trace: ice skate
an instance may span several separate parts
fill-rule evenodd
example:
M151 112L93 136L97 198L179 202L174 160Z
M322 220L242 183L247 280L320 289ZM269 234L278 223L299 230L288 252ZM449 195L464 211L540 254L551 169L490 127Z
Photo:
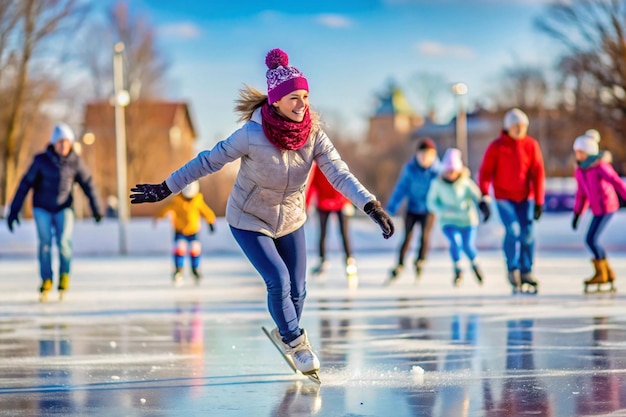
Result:
M512 287L512 293L515 294L521 292L521 280L519 270L509 270L507 276L510 283Z
M615 292L614 281L609 281L609 276L606 259L592 259L592 263L594 267L594 275L589 279L584 282L584 292L589 294L588 286L596 284L597 288L595 292ZM607 289L603 289L601 286L608 283L611 286Z
M346 273L348 281L348 288L358 288L358 279L356 262L354 258L348 257L346 261Z
M202 278L201 274L198 268L192 268L192 274L193 274L196 285L199 285Z
M286 356L291 359L291 361L295 369L305 375L310 375L317 379L317 372L320 368L320 364L319 360L313 351L307 337L306 331L302 329L302 334L297 338L288 344L284 343L278 331L278 328L274 328L270 334L271 337L277 346L279 346Z
M607 271L608 281L611 282L615 281L615 275L614 271L610 265L607 259L605 259L606 263L606 267Z
M183 273L182 268L176 268L176 269L173 276L173 285L177 287L181 286L183 283Z
M65 292L69 287L69 283L70 279L69 274L65 273L61 274L60 273L59 286L58 284L59 298L61 300L63 300L65 293Z
M415 279L418 280L421 278L423 268L425 261L422 259L416 259L414 263L415 275Z
M325 272L328 265L328 263L324 258L320 258L318 265L312 268L311 273L316 276L321 275Z
M456 287L460 286L461 282L462 282L463 276L461 269L457 267L455 267L454 272L453 285Z
M538 290L538 282L533 278L532 273L529 272L525 273L520 273L520 288L522 293L529 294L537 294Z
M389 285L393 282L397 280L403 271L403 265L399 264L397 266L390 271L390 275L385 283L385 285Z
M483 283L483 275L482 271L477 264L472 264L472 269L474 273L476 279L481 286Z
M40 288L40 302L46 302L48 298L48 295L53 285L52 279L48 278L49 279L44 279Z

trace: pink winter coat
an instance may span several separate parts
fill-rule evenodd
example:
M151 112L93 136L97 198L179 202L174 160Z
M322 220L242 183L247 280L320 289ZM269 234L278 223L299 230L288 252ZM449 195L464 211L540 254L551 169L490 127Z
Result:
M603 157L597 163L586 169L576 168L575 174L575 178L577 182L577 190L575 198L574 210L574 214L580 215L584 213L588 206L589 206L594 216L602 215L615 212L619 209L619 202L617 192L622 198L626 199L626 186L614 169L607 158Z

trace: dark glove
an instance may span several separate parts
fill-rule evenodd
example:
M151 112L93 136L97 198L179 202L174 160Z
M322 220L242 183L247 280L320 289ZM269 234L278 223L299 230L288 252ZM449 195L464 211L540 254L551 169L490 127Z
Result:
M578 225L580 215L578 214L574 214L572 221L572 222L571 226L573 230L576 230Z
M131 204L137 204L149 202L157 202L163 200L171 194L171 191L164 182L160 184L138 184L133 188L129 190L135 194L130 194Z
M211 223L208 224L210 234L213 234L215 232L215 228L213 224Z
M534 220L538 220L541 216L543 211L543 206L540 204L535 204L534 209Z
M100 223L102 219L102 216L99 214L95 214L94 217L96 223Z
M383 237L387 239L393 235L394 231L394 226L392 220L384 210L383 210L379 201L369 201L364 207L364 211L374 222L378 224L381 229L383 233Z
M8 229L9 227L10 232L13 232L13 223L17 222L18 226L20 223L17 212L11 210L9 215L7 219Z
M483 222L487 222L490 216L490 210L489 206L486 201L482 200L481 200L478 205L479 209L483 215Z

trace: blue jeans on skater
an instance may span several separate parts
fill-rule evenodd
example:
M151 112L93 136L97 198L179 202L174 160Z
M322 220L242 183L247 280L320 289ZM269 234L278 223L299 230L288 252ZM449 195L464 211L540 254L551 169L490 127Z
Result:
M175 232L174 241L174 261L176 269L182 269L184 265L184 260L187 253L189 254L191 266L192 269L199 269L200 262L201 248L200 242L198 239L197 234L186 235L180 232Z
M609 213L604 215L594 216L589 226L586 237L585 242L593 254L594 255L594 259L599 260L606 258L606 253L603 247L599 246L598 240L600 235L605 228L609 221L612 217L614 213Z
M450 243L449 250L451 257L455 264L460 261L460 254L461 250L465 253L468 258L473 262L477 255L476 244L475 246L476 227L473 226L461 227L454 225L445 225L441 228L444 234Z
M505 228L505 234L503 246L508 271L518 270L522 273L528 273L532 272L534 253L533 217L534 209L534 202L529 200L518 202L507 200L497 200L496 203L501 220Z
M40 266L40 275L42 279L52 279L53 275L51 254L53 234L59 251L59 274L69 274L72 254L72 237L74 218L74 214L72 208L67 208L55 213L53 213L41 208L33 208L33 215L35 220L39 244L38 245L38 258Z
M231 231L235 239L252 264L262 277L267 288L268 306L269 312L277 326L284 343L289 343L301 335L302 331L299 324L306 294L306 250L305 233L303 227L285 236L273 238L258 232L248 231L235 228L231 226Z

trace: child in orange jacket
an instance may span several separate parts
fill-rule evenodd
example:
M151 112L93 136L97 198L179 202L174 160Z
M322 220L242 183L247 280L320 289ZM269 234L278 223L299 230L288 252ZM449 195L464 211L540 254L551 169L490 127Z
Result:
M171 219L174 230L174 250L173 248L175 270L173 279L175 285L181 285L183 276L184 257L189 253L192 271L197 285L201 278L199 269L200 265L201 245L197 235L201 228L201 216L209 225L210 234L214 232L215 214L205 202L199 191L199 182L195 181L184 188L181 193L176 195L169 204L161 209L155 217L155 222L169 213L172 213Z

